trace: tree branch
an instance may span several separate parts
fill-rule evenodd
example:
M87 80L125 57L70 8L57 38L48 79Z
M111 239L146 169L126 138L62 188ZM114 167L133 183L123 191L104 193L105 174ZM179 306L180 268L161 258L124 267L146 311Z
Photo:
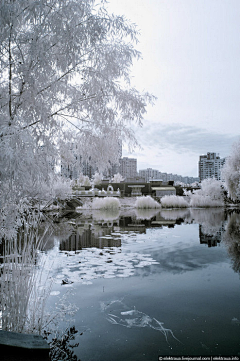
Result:
M91 121L87 120L86 119L86 118L90 117L87 115L85 119L81 118L76 117L76 116L65 114L59 114L57 115L68 117L74 118L80 121L89 122Z
M11 46L11 40L12 26L12 24L10 28L9 41L8 47L9 57L9 88L8 86L9 93L9 100L8 104L9 108L9 115L11 120L12 118L12 106L11 102L12 90L12 63ZM11 121L9 121L9 126L11 126Z
M57 115L60 116L63 118L73 126L79 130L80 132L81 130L81 129L73 123L70 121L64 116L60 114Z

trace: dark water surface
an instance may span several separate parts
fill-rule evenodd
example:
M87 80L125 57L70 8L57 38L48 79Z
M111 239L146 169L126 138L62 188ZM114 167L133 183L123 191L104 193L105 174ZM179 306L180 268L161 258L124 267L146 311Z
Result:
M235 213L228 215L222 210L174 210L172 211L131 213L114 216L104 213L89 217L82 215L78 218L65 221L61 231L57 234L45 254L47 264L52 266L50 272L56 281L46 307L51 310L64 293L71 291L67 297L69 303L78 307L74 317L74 324L78 332L75 340L80 343L74 352L81 361L100 360L106 361L125 360L158 360L158 356L195 355L223 355L240 356L240 236L239 232L240 216Z

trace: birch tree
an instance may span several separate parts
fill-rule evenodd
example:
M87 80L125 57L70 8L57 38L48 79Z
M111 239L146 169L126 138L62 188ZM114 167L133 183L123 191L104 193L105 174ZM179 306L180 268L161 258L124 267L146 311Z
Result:
M83 157L90 158L102 168L110 161L114 163L117 159L116 145L118 140L128 141L130 147L136 146L136 141L131 126L132 121L141 124L147 103L152 101L153 97L147 93L141 93L130 85L130 69L134 58L138 59L141 55L135 48L138 37L137 27L122 17L107 13L105 0L96 4L94 0L1 0L0 9L0 109L0 189L2 202L10 201L11 196L15 203L24 196L32 196L40 189L42 184L48 184L54 171L53 160L58 158L61 149L70 142L77 142Z

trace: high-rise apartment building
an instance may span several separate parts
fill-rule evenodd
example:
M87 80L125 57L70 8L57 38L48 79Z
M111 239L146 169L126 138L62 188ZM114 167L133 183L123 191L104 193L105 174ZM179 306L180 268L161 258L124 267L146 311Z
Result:
M160 172L157 170L150 168L146 168L148 169L139 170L139 175L142 179L143 177L146 183L147 182L152 179L159 179L160 177Z
M220 158L218 154L208 152L207 155L201 155L199 158L199 177L200 181L201 181L208 178L214 178L218 180L221 180L221 170L225 162L225 158Z
M121 174L123 178L133 178L137 177L137 159L133 158L124 157L120 159L119 173Z

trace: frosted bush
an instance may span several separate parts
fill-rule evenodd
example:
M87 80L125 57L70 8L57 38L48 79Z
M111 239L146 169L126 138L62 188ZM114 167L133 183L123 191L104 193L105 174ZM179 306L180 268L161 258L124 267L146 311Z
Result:
M111 181L113 183L119 183L123 181L124 181L124 179L120 173L118 173L114 175Z
M120 202L118 198L110 197L106 197L102 198L95 198L92 203L92 209L119 209L121 205L120 206Z
M167 195L161 198L161 203L162 207L167 208L185 208L189 207L189 204L186 200L186 199L180 196L172 195Z
M234 143L232 147L232 151L230 156L226 158L226 161L223 167L221 172L222 178L225 182L225 186L228 192L228 195L234 200L240 199L240 139L235 143Z
M159 203L152 198L151 196L141 196L143 197L138 197L135 203L135 208L150 209L154 209L159 208L161 207Z
M224 202L223 199L213 199L211 196L207 195L198 194L194 194L191 196L190 205L192 207L220 207L224 206Z
M89 177L87 175L83 175L82 172L79 176L78 180L78 184L81 186L91 186L91 183Z
M202 181L201 185L201 189L195 191L191 194L189 195L190 199L190 206L193 207L220 207L224 206L223 187L222 182L215 179L210 178Z
M96 172L93 177L93 185L98 185L102 183L102 180L103 176L101 172L101 174L97 172Z
M72 193L72 181L69 179L65 179L61 177L58 177L53 183L52 187L52 191L53 197L62 198L64 199L65 198Z

